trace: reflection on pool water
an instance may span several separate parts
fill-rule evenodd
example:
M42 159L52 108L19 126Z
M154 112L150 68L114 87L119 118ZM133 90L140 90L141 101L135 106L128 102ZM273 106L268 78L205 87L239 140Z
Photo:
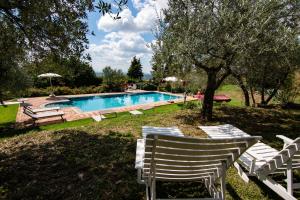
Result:
M62 102L47 104L46 107L51 107L58 106L63 108L66 107L77 107L82 111L86 112L87 111L91 111L108 109L112 108L128 106L144 104L155 102L172 100L177 99L182 97L178 96L166 94L165 94L157 92L148 92L148 93L126 94L111 95L101 96L92 96L86 97L70 98L70 101L66 102Z

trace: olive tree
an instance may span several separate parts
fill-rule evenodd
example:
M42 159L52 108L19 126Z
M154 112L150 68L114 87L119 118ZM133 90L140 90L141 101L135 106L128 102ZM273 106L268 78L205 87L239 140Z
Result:
M262 52L268 51L269 46L263 45L266 43L276 43L280 34L273 34L284 28L288 28L288 23L293 23L297 12L299 13L299 6L297 2L283 1L266 1L262 0L252 1L226 0L209 0L205 1L201 0L169 0L169 7L165 12L165 19L166 27L163 37L165 46L172 47L171 55L176 58L178 63L182 63L181 67L191 67L204 70L207 76L207 82L205 90L205 96L202 111L202 117L208 120L212 119L213 97L216 90L221 84L232 72L233 67L235 67L239 58L251 48L255 48L255 45L259 46ZM273 29L265 29L271 24L276 23L280 27L272 26ZM277 18L281 14L282 18ZM276 35L273 37L269 37L271 35ZM266 40L265 34L268 36Z

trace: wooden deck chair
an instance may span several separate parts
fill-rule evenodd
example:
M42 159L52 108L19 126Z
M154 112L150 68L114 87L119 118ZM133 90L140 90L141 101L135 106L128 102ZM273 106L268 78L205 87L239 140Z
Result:
M293 183L293 169L300 169L300 138L293 140L281 135L276 136L284 140L284 148L280 151L277 150L261 142L259 142L248 149L239 159L234 165L237 169L239 174L245 182L249 182L248 176L255 176L266 185L284 199L289 200L297 200L293 195L293 189L300 189L300 183ZM200 128L206 132L210 138L235 138L248 137L249 135L237 128L231 125L227 124L226 125L212 126L200 126ZM284 173L287 177L287 190L281 185L273 180L271 175L276 173ZM248 172L244 172L245 168Z
M138 182L146 185L146 193L147 199L156 200L156 181L204 181L205 185L213 199L225 199L225 179L227 170L239 157L243 153L251 146L257 142L262 137L253 137L229 139L218 139L196 138L154 134L150 134L143 140L138 140L143 142L137 142L137 148L136 167L138 170ZM220 182L220 189L215 185Z

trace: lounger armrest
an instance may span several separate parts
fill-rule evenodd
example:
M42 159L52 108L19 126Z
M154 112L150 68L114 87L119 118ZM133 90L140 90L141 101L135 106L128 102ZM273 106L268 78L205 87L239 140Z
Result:
M284 141L285 145L291 144L293 141L293 140L283 135L276 135L276 137L282 139Z

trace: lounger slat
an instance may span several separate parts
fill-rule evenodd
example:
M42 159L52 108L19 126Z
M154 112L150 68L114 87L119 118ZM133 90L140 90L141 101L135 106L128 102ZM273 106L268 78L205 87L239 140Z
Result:
M220 168L221 164L219 162L218 164L210 165L203 165L199 166L199 165L192 166L180 165L181 166L177 165L166 165L156 164L156 169L169 170L179 170L177 171L184 170L197 170L211 168ZM150 164L145 164L144 167L144 169L150 169Z
M214 165L219 165L221 164L220 160L210 160L192 161L185 161L177 160L179 161L169 160L156 160L156 165L164 165L180 167L192 167L197 166ZM145 165L143 166L148 167L149 164L150 166L150 162L147 162L143 164Z
M292 159L292 158L296 153L300 151L300 138L295 139L290 145L287 146L282 150L274 157L269 161L262 166L257 170L257 173L262 174L270 174L276 170L277 169L281 168L288 160Z
M233 161L236 156L235 156L232 154L216 155L198 156L180 156L164 154L156 154L155 157L155 161L158 162L159 160L163 160L182 161L211 161L216 160L223 161L221 160L228 161ZM153 157L149 154L145 154L144 163L152 162L151 161L151 157Z
M183 137L174 136L162 135L149 134L147 137L146 145L148 145L148 143L147 142L153 140L155 136L156 138L157 136L157 140L163 140L175 142L191 144L195 143L198 144L210 144L225 143L223 144L230 143L256 143L257 139L258 140L262 138L258 136L247 137L241 138L237 138L217 139L201 138Z
M208 175L206 176L191 177L185 178L187 177L182 178L184 177L177 177L161 176L157 176L155 179L159 181L169 181L180 182L187 181L189 182L194 181L198 181L209 178L211 177Z
M206 145L208 144L201 144L187 143L173 142L162 140L160 140L156 142L156 146L158 147L162 146L166 148L174 148L190 150L203 150L203 151L207 150L220 149L237 148L241 148L245 149L247 145L245 142L233 143L221 143ZM146 148L154 146L153 145L153 141L146 141ZM148 151L148 149L145 150Z
M218 172L216 171L221 170L221 168L209 168L205 169L189 170L173 170L156 168L156 173L175 174L197 174L203 172L207 173L208 172ZM147 168L142 171L147 174L148 173L150 173L150 169L147 169Z
M221 148L220 149L204 150L186 149L164 148L157 147L156 149L156 153L159 154L165 154L183 156L183 155L192 156L200 156L204 155L207 156L212 155L216 155L233 154L231 153L238 154L241 150L241 148L229 148L225 149ZM145 151L147 155L148 154L151 154L152 150L152 147L146 147Z

